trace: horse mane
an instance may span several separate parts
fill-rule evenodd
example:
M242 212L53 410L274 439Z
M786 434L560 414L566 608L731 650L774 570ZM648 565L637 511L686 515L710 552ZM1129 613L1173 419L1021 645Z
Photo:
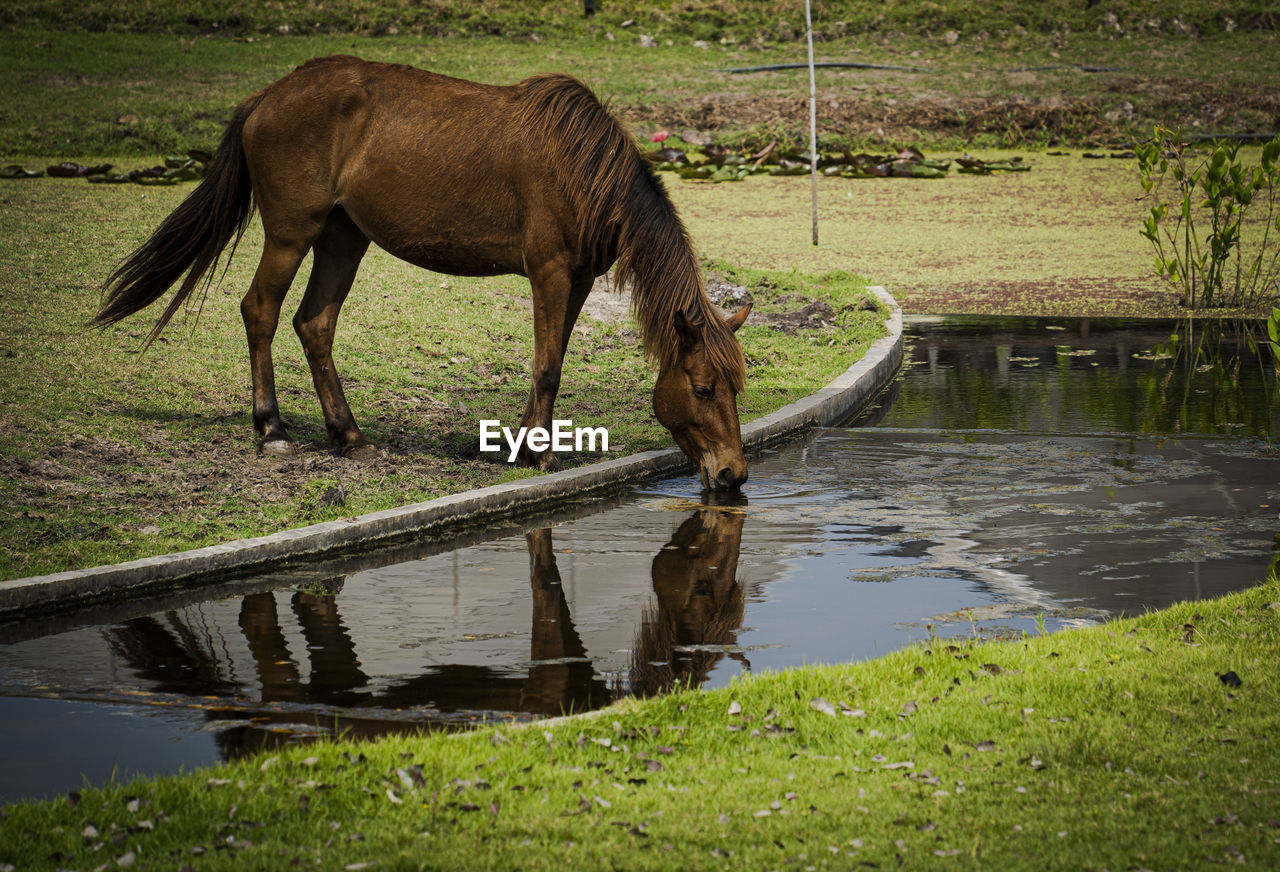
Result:
M742 391L745 375L745 362L741 348L727 325L705 294L700 264L687 233L661 181L616 118L581 81L563 74L546 74L528 78L516 86L519 96L514 122L550 146L553 171L578 213L578 252L597 275L605 271L616 256L616 287L631 286L633 312L640 327L645 355L665 368L677 362L681 339L675 328L675 312L682 311L687 322L700 333L709 360L735 393Z

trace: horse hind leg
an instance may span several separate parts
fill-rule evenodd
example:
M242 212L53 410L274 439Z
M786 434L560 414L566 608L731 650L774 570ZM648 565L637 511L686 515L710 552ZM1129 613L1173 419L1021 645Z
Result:
M280 417L276 394L271 348L283 300L310 245L310 241L290 243L268 235L260 261L249 289L240 305L248 342L253 396L253 424L259 437L258 454L288 455L293 453L293 443Z
M294 328L301 342L311 370L314 385L322 408L330 444L346 456L359 456L372 451L372 443L359 429L347 403L332 356L332 348L339 313L353 283L359 264L370 242L341 207L336 207L329 215L313 247L313 266L304 297L293 319Z

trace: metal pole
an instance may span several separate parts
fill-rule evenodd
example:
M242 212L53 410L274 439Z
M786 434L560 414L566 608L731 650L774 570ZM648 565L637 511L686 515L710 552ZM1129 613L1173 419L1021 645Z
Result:
M808 47L808 57L810 92L810 146L811 168L812 230L812 243L815 247L819 244L817 194L817 184L818 164L816 140L816 83L811 12L811 0L805 0L805 12Z

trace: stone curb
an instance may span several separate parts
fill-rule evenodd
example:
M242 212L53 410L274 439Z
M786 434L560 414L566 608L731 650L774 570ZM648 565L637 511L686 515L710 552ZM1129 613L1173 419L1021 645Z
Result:
M460 529L542 509L555 502L618 488L628 483L688 468L688 461L677 448L644 452L535 478L501 484L351 518L330 521L253 538L115 564L0 582L0 617L16 617L21 612L83 604L88 601L122 597L161 588L204 583L254 571L263 571L326 553L355 550L409 536L443 536ZM822 389L742 427L743 449L753 452L809 428L839 424L867 403L896 373L902 360L902 314L897 302L880 286L870 290L892 311L886 323L889 335L871 345L864 357Z

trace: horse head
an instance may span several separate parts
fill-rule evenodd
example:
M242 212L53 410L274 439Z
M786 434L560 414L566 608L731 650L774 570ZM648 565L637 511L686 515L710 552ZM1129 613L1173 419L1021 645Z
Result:
M688 517L652 561L652 583L656 601L644 610L640 626L632 644L629 677L631 691L638 696L656 695L674 687L702 685L726 654L749 670L751 665L737 646L737 633L744 619L745 593L736 576L745 518L746 497L738 493L703 493L704 507Z
M674 325L679 341L678 353L661 366L653 394L653 408L658 421L671 432L680 449L697 465L704 489L720 491L736 488L746 481L748 473L742 446L736 398L741 378L734 378L727 364L709 349L705 338L707 329L715 326L688 319L683 309L674 312ZM750 310L748 305L723 321L723 326L730 335L740 328ZM741 369L741 353L739 348L735 365ZM736 347L736 341L730 336L729 343Z

